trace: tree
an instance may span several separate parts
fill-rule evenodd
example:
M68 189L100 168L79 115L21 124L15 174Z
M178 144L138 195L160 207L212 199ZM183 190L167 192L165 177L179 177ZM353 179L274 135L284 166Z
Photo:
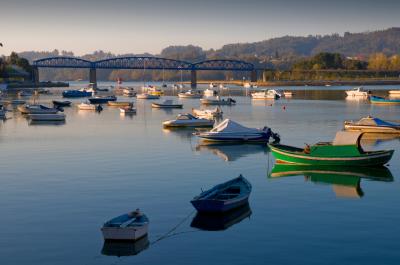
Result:
M386 55L382 53L376 53L371 55L368 61L368 69L373 70L388 70L389 66L389 61Z

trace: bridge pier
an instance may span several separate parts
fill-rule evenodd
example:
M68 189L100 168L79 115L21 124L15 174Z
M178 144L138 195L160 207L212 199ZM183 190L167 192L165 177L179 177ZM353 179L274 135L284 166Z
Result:
M35 86L39 86L40 82L39 75L39 71L38 67L34 66L32 69L31 78L32 78L32 82L33 82Z
M97 87L97 81L96 72L96 68L90 68L89 75L89 81L93 86L94 89L98 88Z
M197 86L197 74L196 70L191 70L191 88L195 89Z
M257 82L257 70L252 70L251 73L251 82Z

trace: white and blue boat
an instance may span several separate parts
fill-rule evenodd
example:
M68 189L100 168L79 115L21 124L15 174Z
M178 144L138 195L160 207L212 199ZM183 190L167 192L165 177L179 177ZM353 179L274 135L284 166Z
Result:
M376 96L371 95L370 98L370 102L373 104L383 104L396 105L400 105L400 99L390 99L382 97Z
M66 90L62 92L62 96L66 98L73 98L88 97L92 96L92 92L82 89L80 90Z
M106 222L101 229L103 236L105 240L127 240L134 241L146 236L148 232L149 220L146 215L142 214L139 209L132 212L118 216Z
M203 192L199 195L194 198L191 202L198 212L212 212L217 213L226 212L244 205L248 203L248 199L250 195L252 187L249 181L241 175L240 176L227 182L218 185L208 190Z
M201 138L206 141L215 142L259 142L268 143L270 138L271 137L275 137L276 135L272 133L271 129L267 127L261 129L245 127L234 121L229 119L225 119L225 120L215 127L210 131L206 132L199 132L195 134L197 136Z

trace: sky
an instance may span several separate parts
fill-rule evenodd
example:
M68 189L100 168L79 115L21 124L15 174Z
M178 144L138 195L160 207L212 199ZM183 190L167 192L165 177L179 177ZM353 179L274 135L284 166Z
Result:
M3 45L0 49L0 54L8 54L12 51L50 51L54 49L72 51L78 56L98 50L108 51L116 54L149 52L155 54L160 53L163 48L172 45L195 45L207 49L220 49L224 44L252 42L288 35L297 36L351 32L366 32L400 26L398 15L400 8L400 0L361 1L347 0L326 1L322 0L224 0L204 0L198 1L182 0L30 0L0 0L0 15L1 19L0 40Z

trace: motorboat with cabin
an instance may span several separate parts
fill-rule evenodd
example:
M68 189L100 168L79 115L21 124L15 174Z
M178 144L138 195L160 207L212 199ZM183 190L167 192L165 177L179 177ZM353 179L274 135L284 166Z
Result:
M97 105L84 102L83 102L79 104L78 103L77 108L80 110L85 110L100 111L104 108L101 107L101 105Z
M196 109L192 108L192 113L196 116L198 117L212 119L222 117L223 113L223 112L220 107L217 106L216 108L212 109Z
M206 97L212 97L217 95L217 91L209 88L208 87L205 91L204 89L203 95Z
M362 87L357 87L355 88L354 88L350 90L345 91L346 95L352 97L367 97L369 93L366 91L364 91Z
M232 105L236 104L236 101L230 97L226 99L222 99L218 96L214 98L204 98L200 99L201 104L208 105Z
M277 92L277 91L273 89L268 89L270 90L263 89L263 90L256 92L251 93L252 99L256 100L260 99L261 100L276 99L280 99L281 98L281 94Z
M215 121L207 119L199 118L198 118L190 114L179 114L174 120L170 120L163 122L163 126L166 127L212 127Z
M189 90L185 92L178 93L178 97L181 98L202 98L203 96L201 92L202 91L194 90Z

